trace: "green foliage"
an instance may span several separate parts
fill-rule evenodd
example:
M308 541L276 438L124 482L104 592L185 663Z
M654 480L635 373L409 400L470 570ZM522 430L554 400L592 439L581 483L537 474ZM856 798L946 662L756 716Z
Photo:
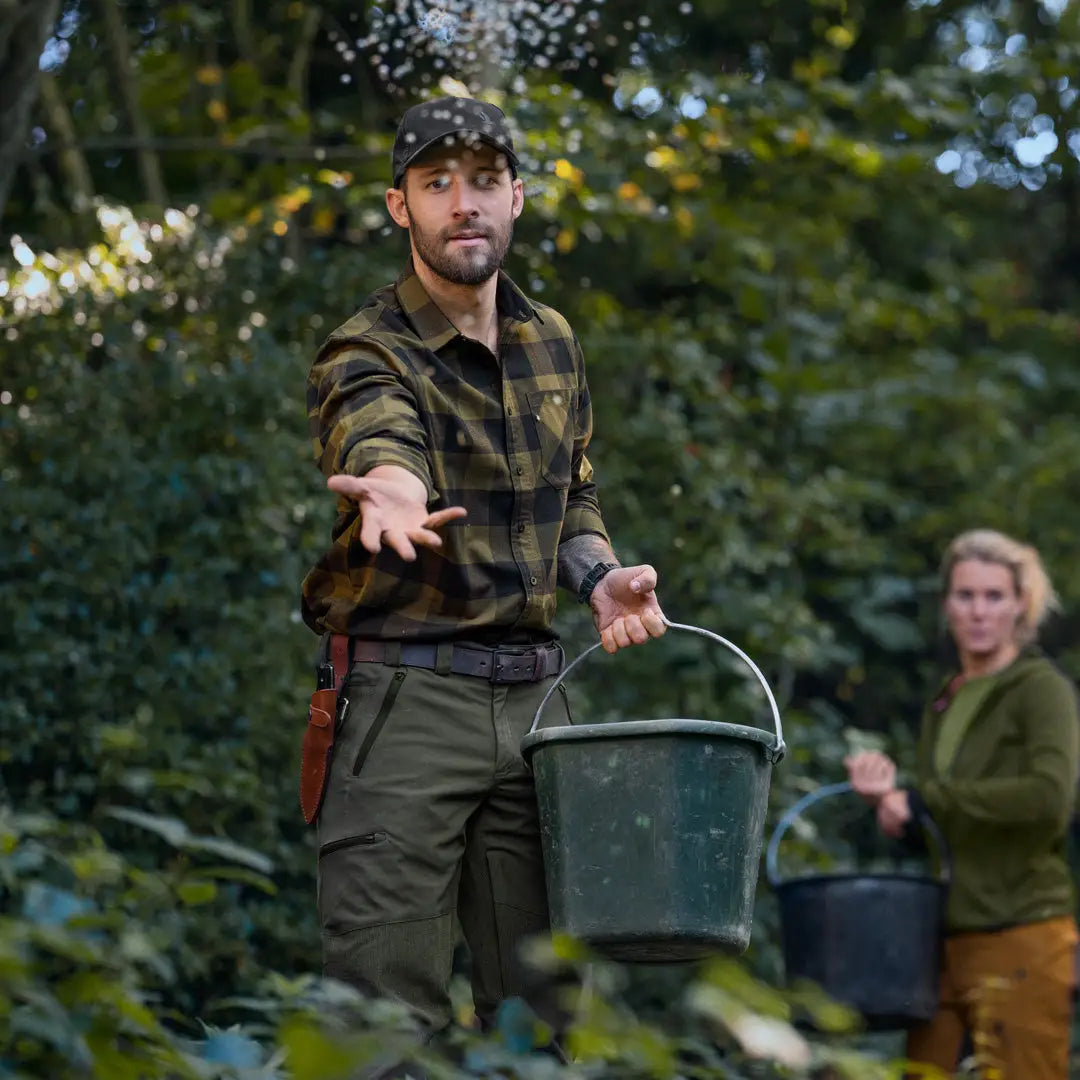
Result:
M4 211L14 257L0 272L0 572L8 618L0 621L0 779L13 806L15 852L58 849L19 870L5 932L22 999L2 1013L22 1059L75 1076L123 1034L136 1065L102 1057L101 1075L203 1068L185 1022L214 997L248 1001L266 1076L275 1068L271 1042L328 1077L368 1051L302 1018L317 958L312 837L299 823L295 777L315 640L297 621L298 583L328 534L333 507L312 464L303 403L305 368L322 337L399 268L405 251L382 206L393 120L403 104L354 42L364 34L370 6L292 2L224 5L133 0L120 6L133 59L123 76L109 63L107 6L75 0L57 28L70 50L53 72L61 104L38 102L37 135ZM989 523L1038 544L1066 604L1046 643L1073 674L1080 673L1076 510L1080 236L1076 146L1080 7L1051 18L1046 5L729 3L608 0L589 36L596 64L463 75L516 118L529 198L509 268L530 293L567 313L585 345L596 415L595 463L607 520L622 558L655 563L668 616L726 634L759 661L781 701L790 754L774 773L774 809L840 772L843 753L866 730L901 747L939 661L935 564L956 530ZM702 1075L768 1075L726 1057L741 1008L787 1023L802 1007L731 987L724 967L655 1023L628 1001L643 988L613 984L594 1000L577 1075ZM678 633L630 657L595 656L569 686L578 718L693 716L769 722L756 681L723 650ZM775 910L763 886L750 962L757 971L778 974ZM550 1076L552 1060L483 1045L469 1067ZM31 913L60 900L34 883L77 898L78 920L42 931ZM558 624L572 655L593 638L591 625L566 597ZM69 150L83 153L96 201L91 214L76 199ZM1038 165L1017 150L1049 123L1059 143ZM831 854L828 836L814 835L793 850L810 867ZM157 206L145 179L146 154L156 158L171 207ZM441 74L429 56L418 60L412 92ZM59 817L35 834L25 815L47 807ZM78 877L88 851L111 871ZM286 974L268 991L268 966Z

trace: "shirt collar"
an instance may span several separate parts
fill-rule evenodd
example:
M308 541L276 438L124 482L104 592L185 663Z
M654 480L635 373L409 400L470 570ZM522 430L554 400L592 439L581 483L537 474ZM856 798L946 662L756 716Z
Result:
M401 310L426 348L436 352L458 336L459 332L428 294L410 261L396 282L394 288ZM510 318L519 323L526 324L534 319L543 322L540 315L508 275L499 270L496 292L496 305L500 318Z

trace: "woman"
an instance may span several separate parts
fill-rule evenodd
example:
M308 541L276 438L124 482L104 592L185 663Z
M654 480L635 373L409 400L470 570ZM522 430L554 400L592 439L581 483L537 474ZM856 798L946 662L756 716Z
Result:
M929 813L943 833L952 857L953 879L948 899L939 1010L932 1020L909 1031L907 1056L913 1061L933 1064L953 1075L965 1031L970 1037L982 1078L998 1080L1063 1080L1067 1076L1076 929L1071 873L1066 858L1066 833L1072 811L1080 756L1080 725L1074 688L1033 645L1039 625L1057 599L1036 550L996 531L980 530L962 534L949 545L943 564L944 612L960 665L924 712L918 745L916 784L898 788L895 762L882 753L861 753L846 760L852 787L875 806L879 828L891 837L918 836L917 817Z

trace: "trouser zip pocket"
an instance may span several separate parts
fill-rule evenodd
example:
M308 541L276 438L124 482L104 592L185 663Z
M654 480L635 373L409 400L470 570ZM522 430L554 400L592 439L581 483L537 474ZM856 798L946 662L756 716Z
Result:
M387 719L407 674L406 670L402 669L395 672L379 709L357 752L352 771L352 776L358 776L370 752L372 747Z
M318 858L320 859L336 851L346 848L357 846L368 846L376 844L384 840L386 835L383 831L368 834L345 838L325 844L319 849Z

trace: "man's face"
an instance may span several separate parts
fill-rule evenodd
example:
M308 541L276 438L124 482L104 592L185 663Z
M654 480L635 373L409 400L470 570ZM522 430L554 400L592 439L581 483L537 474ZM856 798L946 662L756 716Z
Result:
M513 177L502 154L483 143L473 147L445 146L428 153L407 169L402 190L392 189L387 193L387 205L396 223L409 229L413 254L442 279L457 285L476 286L490 279L500 267L511 244L514 220L521 214L524 185Z

